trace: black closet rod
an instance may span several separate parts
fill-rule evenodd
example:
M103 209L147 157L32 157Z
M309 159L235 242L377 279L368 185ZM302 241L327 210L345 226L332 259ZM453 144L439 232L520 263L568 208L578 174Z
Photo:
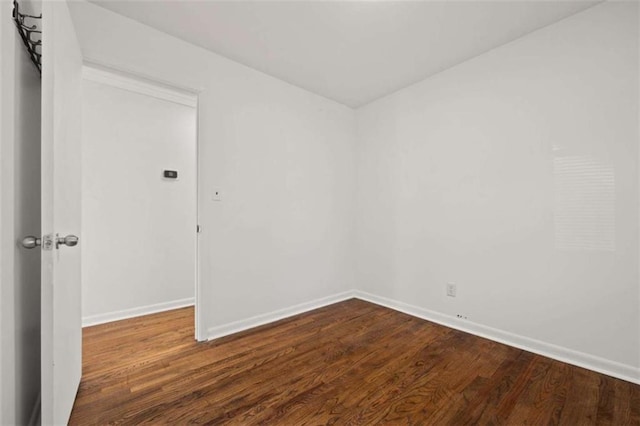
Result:
M19 7L18 0L13 0L13 17L19 33L28 52L31 60L37 68L39 74L41 74L41 61L42 57L41 53L42 39L42 31L38 29L38 23L42 18L42 14L35 16L21 13ZM32 25L24 24L26 18L32 22L26 21Z

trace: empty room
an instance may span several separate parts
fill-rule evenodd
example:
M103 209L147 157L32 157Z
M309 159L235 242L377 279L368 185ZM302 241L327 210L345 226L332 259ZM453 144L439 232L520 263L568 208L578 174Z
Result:
M637 1L527 0L316 1L312 0L0 0L0 425L208 424L261 425L547 425L640 425L640 5Z

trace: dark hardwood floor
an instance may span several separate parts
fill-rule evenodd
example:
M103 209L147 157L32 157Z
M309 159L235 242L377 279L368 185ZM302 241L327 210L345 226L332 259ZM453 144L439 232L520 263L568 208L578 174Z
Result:
M83 337L83 376L70 423L76 425L120 423L129 424L176 424L195 423L253 425L297 425L310 424L363 425L383 423L398 425L532 424L599 425L640 424L640 386L556 361L425 321L359 300L350 300L207 343L195 343L193 336L193 308L188 308L86 328Z

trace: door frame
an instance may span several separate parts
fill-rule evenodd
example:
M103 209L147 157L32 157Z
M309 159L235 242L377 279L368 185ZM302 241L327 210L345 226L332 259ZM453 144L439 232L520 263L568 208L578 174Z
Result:
M196 214L195 221L199 230L193 230L196 234L194 268L195 268L194 299L195 313L194 317L195 339L199 341L206 341L208 337L204 313L202 306L202 288L199 270L201 265L200 258L201 253L200 244L200 237L202 230L200 223L200 124L200 95L204 90L165 81L113 66L85 58L83 62L83 79L96 82L169 101L180 103L194 108L196 113L195 170Z

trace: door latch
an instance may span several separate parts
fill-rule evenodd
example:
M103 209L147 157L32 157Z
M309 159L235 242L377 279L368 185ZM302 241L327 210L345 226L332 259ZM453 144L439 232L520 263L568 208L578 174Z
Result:
M52 250L53 248L53 235L51 234L47 234L42 237L42 250Z

